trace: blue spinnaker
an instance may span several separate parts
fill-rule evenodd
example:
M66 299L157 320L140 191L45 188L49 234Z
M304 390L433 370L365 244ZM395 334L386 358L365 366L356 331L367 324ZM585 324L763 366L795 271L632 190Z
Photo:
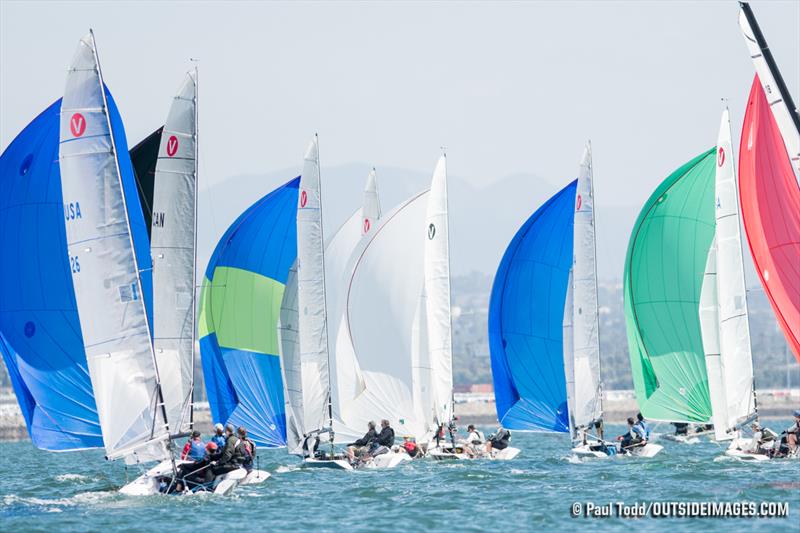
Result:
M65 219L79 215L79 206L62 204L61 181L59 166L59 131L61 103L60 98L32 121L12 142L0 157L0 248L3 259L0 263L0 349L33 444L40 449L60 451L102 447L103 443L91 382L87 367L66 245ZM136 252L143 269L143 291L149 314L152 291L148 240L120 116L112 97L106 88L110 114L120 156L120 165L134 233Z
M552 197L529 218L513 238L502 259L494 280L489 308L489 340L498 420L508 429L564 432L569 432L569 423L563 353L563 321L569 274L573 258L573 235L576 180Z
M285 408L278 345L278 322L283 295L289 271L297 256L296 223L299 177L268 194L249 208L233 223L220 240L210 259L203 282L200 305L199 332L201 353L207 394L214 421L244 426L253 440L261 446L277 447L286 445Z

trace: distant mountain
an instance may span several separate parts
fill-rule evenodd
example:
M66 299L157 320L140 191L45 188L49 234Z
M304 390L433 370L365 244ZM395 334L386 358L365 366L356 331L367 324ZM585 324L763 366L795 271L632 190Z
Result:
M561 188L544 179L526 174L514 174L491 181L489 185L478 187L456 176L449 176L449 205L451 216L451 265L455 276L473 271L493 274L508 243L522 223L548 198ZM211 252L222 234L237 216L265 194L299 174L301 169L295 168L262 175L247 175L233 177L200 191L199 248L199 266L204 270ZM351 164L322 168L325 231L329 236L360 204L363 187L370 166L364 163ZM598 260L600 277L621 278L628 235L638 212L635 206L605 208L601 205L598 211ZM384 214L416 192L428 187L431 174L394 167L377 167L380 200Z

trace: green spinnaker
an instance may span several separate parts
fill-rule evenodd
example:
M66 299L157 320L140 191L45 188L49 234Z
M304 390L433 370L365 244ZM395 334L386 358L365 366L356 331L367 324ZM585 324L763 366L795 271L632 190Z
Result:
M629 241L624 274L624 295L626 322L634 386L640 410L646 418L665 421L706 422L711 419L711 407L699 319L699 302L707 256L715 231L715 149L713 148L683 165L662 182L646 203L639 215Z

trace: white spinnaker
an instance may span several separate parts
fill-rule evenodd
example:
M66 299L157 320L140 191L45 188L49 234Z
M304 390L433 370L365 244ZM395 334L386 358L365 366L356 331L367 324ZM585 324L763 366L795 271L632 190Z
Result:
M364 235L369 232L372 226L377 223L381 216L381 210L377 186L376 170L373 168L368 175L364 193L363 203L361 213L361 234Z
M368 420L388 419L398 435L413 434L420 442L429 431L427 420L415 409L414 391L415 370L412 366L412 355L418 347L414 345L418 337L414 332L418 326L420 298L424 284L424 265L425 245L420 236L424 235L428 195L426 190L387 214L354 251L347 301L347 324L364 382L364 390L348 407L344 422L346 426L358 431L358 436L364 433Z
M64 204L80 203L82 217L66 222L67 245L81 329L106 452L110 459L125 457L127 462L161 459L168 456L164 443L169 436L169 428L159 405L158 377L130 228L115 144L93 35L89 34L80 41L68 72L61 112L59 156Z
M715 427L715 436L718 441L733 437L727 434L726 430L728 417L725 384L723 373L720 345L720 323L718 295L717 268L717 250L715 237L709 249L701 290L699 306L699 315L701 331L709 389L709 393L712 410L712 421Z
M299 190L297 220L297 242L298 256L297 260L298 332L298 344L301 373L302 417L305 432L319 430L330 426L330 397L329 344L328 340L322 211L318 142L316 135L309 145L305 155Z
M428 201L424 233L421 235L425 243L425 257L424 262L425 282L424 286L430 363L434 420L439 424L449 424L453 417L452 332L451 319L448 204L447 187L446 156L442 155L438 161L433 174Z
M575 405L575 384L574 361L574 335L573 312L574 307L573 290L573 271L571 268L568 277L567 289L562 326L563 330L563 353L565 378L569 416L569 420L570 434L573 439L577 438L576 426L574 420L574 414L571 407Z
M796 173L800 177L800 131L792 116L792 111L787 104L787 95L783 95L758 42L754 31L747 19L744 8L741 8L739 16L739 25L756 71L777 124Z
M724 384L727 418L722 425L715 415L715 431L719 440L723 432L731 429L738 423L742 422L755 412L755 400L753 384L753 369L740 224L738 192L731 138L729 113L726 108L722 116L717 147L716 188L716 275L719 322L719 331L721 362L721 373Z
M571 419L576 427L585 426L602 417L598 307L597 292L595 244L595 223L594 219L591 148L587 143L583 156L577 182L574 222L573 263L572 273L573 293L573 368L575 381L573 403L568 404Z
M153 263L153 342L168 419L173 433L190 430L192 398L195 314L196 171L197 146L196 71L188 73L172 103L162 134L155 174L151 239L151 252Z

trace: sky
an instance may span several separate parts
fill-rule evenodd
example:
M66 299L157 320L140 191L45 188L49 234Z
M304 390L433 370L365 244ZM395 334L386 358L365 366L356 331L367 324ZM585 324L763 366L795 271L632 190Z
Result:
M131 145L161 124L183 76L197 58L200 71L200 148L201 218L209 216L208 205L229 206L206 239L208 249L234 216L264 192L235 186L234 176L293 176L299 173L305 146L315 132L319 133L322 169L374 165L430 174L443 146L447 149L449 174L479 191L506 186L509 190L485 196L497 205L484 206L488 213L507 210L502 197L531 198L531 205L503 219L501 230L488 219L467 229L499 240L487 263L480 252L465 255L454 271L491 270L509 237L540 202L575 177L585 141L593 145L599 249L611 251L599 257L600 272L619 276L634 215L661 180L681 164L714 145L725 98L730 107L737 140L754 70L738 27L737 2L308 2L0 2L0 7L0 149L4 149L24 126L63 92L67 67L80 37L93 27L105 78L119 106ZM800 102L800 1L756 1L752 6L793 96ZM623 223L603 228L603 217L626 212ZM527 180L505 178L526 175Z

